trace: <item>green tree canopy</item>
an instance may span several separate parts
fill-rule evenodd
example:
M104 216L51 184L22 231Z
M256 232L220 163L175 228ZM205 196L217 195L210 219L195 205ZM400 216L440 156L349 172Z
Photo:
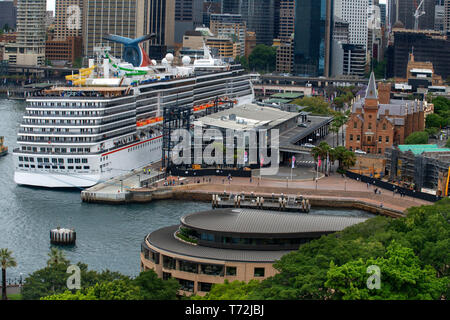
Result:
M303 98L294 100L292 103L300 106L304 106L308 107L303 110L309 112L310 112L314 114L321 115L331 115L333 111L329 108L329 104L322 98L324 97L305 97Z
M427 144L428 142L429 136L427 132L423 131L417 131L419 132L414 132L409 135L405 140L405 144L409 145L414 144Z
M257 280L252 280L247 283L243 281L237 281L229 282L226 278L223 284L214 284L212 287L210 292L203 297L199 296L194 296L190 299L195 300L246 300L251 299L254 293L254 290L257 290L260 282Z
M166 280L159 279L156 273L152 270L147 271L139 273L141 274L133 281L133 284L140 288L140 293L143 300L174 300L177 298L176 294L180 287L179 282L173 278Z
M261 72L271 72L275 70L276 64L276 47L267 46L263 44L260 44L255 47L250 55L248 60L250 69L255 70Z
M428 128L432 128L432 127L436 128L440 128L445 127L447 123L446 119L445 119L438 114L437 113L433 113L426 116L426 127Z

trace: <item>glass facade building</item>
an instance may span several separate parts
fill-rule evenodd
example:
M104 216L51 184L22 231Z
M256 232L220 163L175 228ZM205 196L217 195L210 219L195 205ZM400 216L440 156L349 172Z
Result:
M294 65L293 70L294 74L302 76L327 76L329 72L330 50L331 44L332 8L332 0L300 0L296 2L295 13L294 57Z

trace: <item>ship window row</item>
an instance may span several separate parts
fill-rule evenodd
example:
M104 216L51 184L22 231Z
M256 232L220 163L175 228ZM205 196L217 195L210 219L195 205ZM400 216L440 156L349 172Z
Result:
M134 112L123 115L106 117L102 119L82 119L78 120L68 119L51 119L53 120L45 119L25 119L23 123L26 124L32 124L36 125L41 124L64 125L101 125L110 123L123 120L132 118L134 121Z
M68 153L68 149L71 153L90 153L90 148L69 148L71 149L65 148L53 148L39 147L39 152L44 153L50 153L63 154ZM23 151L27 151L38 152L38 151L38 147L22 146L21 150Z
M45 158L37 157L36 160L37 163L51 163L56 165L57 164L64 164L64 159L62 158ZM72 158L65 159L69 165L74 163L77 164L84 163L82 164L87 164L89 159L85 158L76 158L74 159ZM34 157L29 157L19 156L19 162L28 162L33 163L34 161Z
M30 102L29 105L31 107L103 107L107 104L103 102L82 102L84 103L78 102Z
M100 128L82 128L78 129L60 128L23 128L18 132L24 133L43 134L47 133L54 134L70 134L74 135L79 134L97 134L106 132L129 125L135 124L134 118L125 122L104 126Z
M43 137L21 136L17 141L28 142L36 142L59 143L78 143L83 142L88 143L97 142L125 134L134 132L136 128L124 128L126 129L116 131L115 133L104 134L100 137Z
M135 146L128 149L128 152L132 152L136 150L141 149L145 147L150 145L157 144L160 139L156 139L158 140L154 140ZM160 144L159 146L158 146L154 148L150 149L150 151L154 151L162 148Z
M49 169L58 170L56 169L62 170L66 170L66 168L65 166L45 165L38 165L37 168L40 169ZM70 170L90 170L90 166L68 166L67 169ZM35 169L37 165L19 164L19 168L26 168Z

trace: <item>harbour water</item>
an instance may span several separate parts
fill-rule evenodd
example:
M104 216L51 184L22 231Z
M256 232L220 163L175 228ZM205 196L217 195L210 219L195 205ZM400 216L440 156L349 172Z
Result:
M9 147L10 153L5 157L0 158L0 248L7 248L12 251L18 266L8 270L7 278L18 278L21 273L25 276L38 269L45 267L50 249L49 230L58 226L75 228L77 235L76 246L63 248L68 259L73 263L80 262L88 264L89 268L100 271L106 269L117 271L133 276L139 273L139 264L140 243L149 232L170 225L177 224L181 216L192 212L210 209L211 205L206 203L171 201L162 201L146 204L120 205L103 205L83 203L80 198L80 190L52 190L17 186L13 180L13 167L12 150L16 147L17 133L25 108L25 102L0 99L0 136L5 136L5 145ZM356 216L369 215L360 210L320 210L312 208L311 214L340 214Z

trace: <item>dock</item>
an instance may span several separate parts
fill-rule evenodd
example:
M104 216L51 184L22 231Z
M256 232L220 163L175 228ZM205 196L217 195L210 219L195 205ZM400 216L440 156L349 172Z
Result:
M250 194L250 195L242 193L240 194L229 194L218 195L213 193L211 202L212 204L212 208L239 208L258 209L263 210L299 212L308 213L311 208L310 200L301 196L285 195L284 194L278 195L266 196Z
M165 179L166 173L157 169L145 167L145 168L138 169L100 183L90 188L86 189L81 192L81 201L88 202L124 203L128 202L134 190L143 189L151 189L154 183Z

